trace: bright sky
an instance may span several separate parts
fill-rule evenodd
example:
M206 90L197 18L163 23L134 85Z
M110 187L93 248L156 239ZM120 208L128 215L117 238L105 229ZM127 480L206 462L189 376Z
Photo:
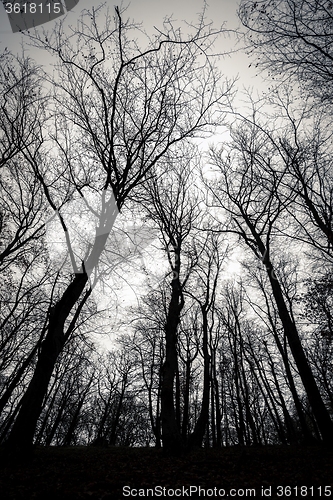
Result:
M172 16L176 25L184 20L188 22L195 22L202 9L204 0L133 0L129 2L123 2L123 6L128 4L127 16L138 22L142 22L145 30L149 33L153 33L154 26L161 27L163 19L167 16ZM0 1L0 52L7 48L15 53L21 52L21 45L41 64L46 62L43 58L44 54L37 50L28 47L28 39L20 33L12 33L10 25L4 6ZM213 21L216 28L226 23L225 27L231 30L238 27L238 19L236 13L239 1L235 0L208 0L207 18ZM240 73L243 84L255 86L255 71L248 68L249 62L245 54L237 54L223 61L223 71L230 76ZM75 25L82 9L90 9L100 4L89 0L80 0L76 7L67 14L66 23ZM235 47L235 41L231 34L230 38L221 39L221 46L217 49L222 52ZM37 27L37 30L45 29L50 31L58 20L54 20ZM121 2L106 2L111 9ZM39 5L37 0L35 4Z
M122 2L105 2L111 8L117 5L129 6L128 11L129 15L137 20L142 20L146 26L157 24L166 16L173 15L175 20L180 20L195 21L197 14L202 10L203 0L167 0L134 0ZM235 24L235 12L238 4L237 0L208 0L208 16L216 22L216 24L221 24L227 20ZM0 32L3 42L12 42L21 35L13 36L12 38L10 24L5 13L4 7L0 3L2 12L0 22ZM77 18L81 10L96 7L104 2L94 2L90 0L80 0L76 7L71 10L68 17L71 24ZM51 21L49 24L50 28L57 21Z
M175 26L182 25L184 20L195 23L204 5L204 0L133 0L123 2L124 6L129 5L125 14L136 22L142 22L145 30L151 35L154 31L154 26L161 27L164 17L173 17ZM4 6L0 1L0 53L6 48L15 53L21 53L21 47L39 63L47 69L45 65L49 63L45 52L29 46L29 39L22 33L12 33L11 28ZM240 76L239 86L259 88L262 83L260 76L256 77L255 71L249 67L250 62L243 52L234 53L220 61L222 73L229 77ZM219 28L223 23L228 30L234 30L240 25L236 14L239 2L235 0L207 0L207 20L213 20L214 28ZM66 25L75 25L80 13L84 9L90 9L99 5L91 0L80 0L76 7L68 13L65 21ZM216 52L225 52L235 50L236 38L231 32L230 34L220 38ZM58 20L54 20L37 27L38 31L43 29L51 30ZM107 2L108 7L112 9L118 2ZM222 131L218 131L218 140L220 140ZM35 4L39 5L37 0Z
M142 22L145 30L151 35L154 31L154 26L162 27L163 19L167 16L173 18L175 27L181 26L183 21L196 23L199 14L203 9L204 0L132 0L131 3L125 1L123 5L129 5L125 14L137 23ZM29 39L21 33L13 33L4 7L0 1L0 54L6 47L14 53L21 53L23 45L24 51L28 54L46 69L49 62L46 52L28 46ZM244 53L239 52L221 60L221 72L231 78L239 74L240 79L239 86L259 88L262 84L261 78L256 76L255 69L249 67L250 62ZM236 13L239 2L234 0L207 0L207 19L212 20L216 29L225 23L225 29L234 30L240 25ZM91 0L80 0L77 6L67 14L66 25L75 25L82 9L90 9L99 5ZM216 52L222 53L235 50L236 38L231 32L229 36L221 37ZM154 260L158 271L162 265L156 258L152 259L151 253L152 249L148 247L140 257L145 264ZM54 20L38 27L37 30L51 30L58 20ZM240 269L236 258L230 262L228 272L236 272ZM135 296L135 292L128 289L126 293L128 300L132 301ZM117 3L106 2L111 10ZM104 307L103 299L99 298L100 307ZM97 287L95 293L104 295Z

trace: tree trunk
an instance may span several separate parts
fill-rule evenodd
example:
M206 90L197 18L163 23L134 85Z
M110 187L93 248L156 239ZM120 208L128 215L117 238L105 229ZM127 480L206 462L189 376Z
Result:
M75 430L77 426L81 410L84 403L85 396L83 396L79 401L76 409L72 418L69 426L65 436L62 443L62 446L69 446L73 443L75 446L74 440Z
M212 378L210 384L211 400L211 415L210 419L211 423L212 446L213 448L217 448L216 428L215 403L215 399L214 388Z
M123 407L123 403L125 395L125 393L127 385L127 378L125 375L125 379L122 382L122 384L121 391L119 395L119 399L117 403L116 411L114 419L112 423L110 435L109 440L109 444L115 447L117 439L117 434L120 418Z
M180 376L179 369L178 356L177 354L177 359L176 376L175 380L176 380L175 402L176 410L176 418L177 426L180 430L181 428L181 405L180 384Z
M51 429L48 435L46 436L45 443L46 446L50 446L57 430L63 417L63 414L67 404L67 399L68 398L64 397L59 408L58 409L57 415L54 421Z
M215 402L216 424L216 447L220 448L222 445L221 425L222 419L221 409L220 405L219 384L216 372L216 365L214 360L214 364L212 368L213 370L213 380L212 380L214 392ZM215 357L214 355L214 359L215 361Z
M185 383L184 406L183 412L182 429L182 435L185 442L187 438L188 429L189 425L188 418L189 420L189 408L190 386L191 364L191 360L189 356L188 356L185 363Z
M42 333L42 335L38 342L24 361L16 373L3 394L0 399L0 415L8 402L13 392L18 385L20 380L36 354L38 349L40 346L41 339L45 333Z
M63 446L69 446L72 444L77 444L74 442L75 432L76 428L77 428L81 411L91 386L94 379L94 373L93 371L87 385L84 389L81 395L77 404L77 407L72 418L68 429L63 441Z
M274 269L269 257L269 252L256 229L246 215L245 220L257 244L258 249L262 257L262 261L265 266L281 322L291 351L293 356L306 392L321 434L323 441L331 444L333 441L333 424L327 409L323 401L310 366L304 352L295 323L291 317L286 304L281 286L274 272ZM248 245L250 240L247 240Z
M201 307L203 319L203 345L204 367L204 373L203 392L201 409L199 417L196 423L195 428L189 440L189 445L192 446L201 447L208 422L209 416L209 403L210 381L210 358L208 348L208 321L207 312L206 308L203 306Z
M172 292L165 328L166 349L165 352L166 357L162 369L161 406L162 434L162 439L164 451L168 453L176 454L182 451L183 443L179 428L177 424L174 402L174 383L177 367L177 331L180 318L180 313L184 305L184 301L178 277L172 280Z
M64 328L65 322L72 309L78 300L87 282L88 278L86 272L81 274L76 274L74 280L67 288L62 297L56 304L50 313L48 329L45 339L42 344L40 353L37 362L34 374L26 391L22 399L21 407L6 444L8 449L28 449L32 447L35 430L42 406L56 361L63 348L66 338L64 332Z
M333 440L333 424L321 396L311 369L306 357L300 340L296 326L291 318L283 296L280 284L274 273L273 267L270 261L265 259L264 262L267 271L280 318L292 353L311 406L319 428L323 441L331 443Z
M110 389L110 390L107 401L105 404L103 411L102 416L98 424L98 428L97 435L94 441L102 442L100 441L105 440L106 440L106 434L105 425L108 417L111 411L112 401L112 397L114 397L114 395L112 391L112 389Z

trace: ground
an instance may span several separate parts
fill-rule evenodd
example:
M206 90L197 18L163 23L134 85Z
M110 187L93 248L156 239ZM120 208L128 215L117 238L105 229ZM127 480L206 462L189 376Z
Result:
M250 498L248 497L279 499L309 498L318 499L333 496L333 450L316 446L267 446L263 447L232 447L219 450L207 449L197 450L180 457L173 458L164 456L162 451L151 448L138 448L52 447L36 449L31 458L9 463L1 450L0 457L0 500L22 500L38 499L43 500L65 500L88 499L115 500L127 498L219 498L223 495L236 498Z

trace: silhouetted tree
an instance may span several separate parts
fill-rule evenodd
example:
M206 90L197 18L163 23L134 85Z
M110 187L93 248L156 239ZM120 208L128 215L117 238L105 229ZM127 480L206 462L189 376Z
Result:
M261 260L265 268L275 302L283 328L321 433L323 440L329 442L333 437L333 426L330 416L324 403L314 376L305 354L293 316L288 308L288 300L278 275L278 269L274 265L274 255L277 251L276 244L281 233L280 226L285 219L285 207L293 202L294 193L277 193L285 174L285 169L279 165L279 152L275 148L275 144L267 142L267 136L257 124L239 126L233 133L233 140L228 155L222 154L222 150L213 152L212 158L221 175L220 180L211 188L215 198L229 215L229 219L226 225L226 230L238 235L257 258Z
M116 7L114 19L106 13L103 27L99 27L98 9L83 15L76 32L67 38L61 26L48 37L35 38L35 43L57 59L57 75L52 82L55 113L52 139L58 151L51 161L43 151L38 153L34 169L50 207L56 213L64 233L72 269L65 275L63 284L54 295L54 301L49 311L47 329L39 354L34 374L20 403L20 408L7 443L9 448L31 446L37 422L54 366L92 292L89 277L94 285L98 276L98 265L117 214L158 161L185 139L202 133L213 120L213 111L222 105L230 89L218 90L218 77L209 56L213 31L211 27L206 25L202 16L194 32L185 38L167 21L153 42L148 40L148 48L140 49L134 40L135 27L123 19L123 14ZM92 207L87 199L87 210L95 228L92 238L79 250L73 248L66 218L63 208L76 192L82 199L84 186L99 194L97 206Z
M242 0L239 9L239 16L243 25L247 28L246 37L249 44L249 53L256 55L255 64L269 73L275 79L276 85L287 83L299 84L301 92L307 94L318 102L331 107L333 99L333 72L331 38L333 23L333 11L330 1L324 0Z

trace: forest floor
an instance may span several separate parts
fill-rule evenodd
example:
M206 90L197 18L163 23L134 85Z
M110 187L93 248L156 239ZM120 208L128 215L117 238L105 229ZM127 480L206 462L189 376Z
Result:
M0 500L6 500L51 500L55 499L64 500L89 499L114 500L129 498L234 498L265 498L278 499L311 498L316 499L333 496L333 450L316 446L265 446L263 447L232 447L220 449L200 449L176 458L164 456L162 451L151 448L133 448L59 447L37 448L29 459L8 463L1 449L0 456Z

